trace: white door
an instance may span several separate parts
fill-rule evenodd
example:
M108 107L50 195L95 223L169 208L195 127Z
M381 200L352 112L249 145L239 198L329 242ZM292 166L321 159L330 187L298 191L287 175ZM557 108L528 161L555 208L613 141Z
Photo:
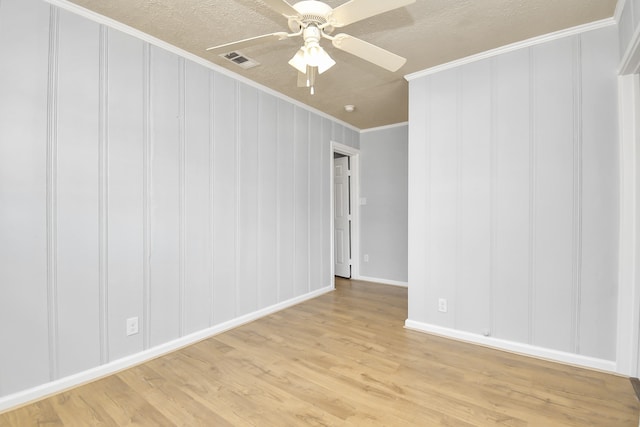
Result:
M350 191L349 187L350 183L349 159L347 156L334 159L334 233L335 275L347 278L351 278L350 247L350 202L349 204Z

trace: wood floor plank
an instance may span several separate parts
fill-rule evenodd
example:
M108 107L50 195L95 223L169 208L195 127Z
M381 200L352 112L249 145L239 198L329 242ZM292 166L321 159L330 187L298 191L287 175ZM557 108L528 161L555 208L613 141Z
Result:
M0 416L0 426L4 427L25 426L62 426L63 422L60 418L58 414L54 411L51 399L45 399L21 408L15 411L8 412Z
M407 292L405 288L337 279L337 291L326 294L119 373L0 415L0 427L48 425L53 426L99 425L190 426L437 426L598 426L637 427L640 408L629 380L623 377L522 356L409 330L403 327L407 314Z
M93 405L87 403L83 396L73 392L63 392L50 399L52 405L52 409L57 413L61 421L61 425L79 425L88 424L92 426L105 426L114 425L115 421L105 412L94 409Z

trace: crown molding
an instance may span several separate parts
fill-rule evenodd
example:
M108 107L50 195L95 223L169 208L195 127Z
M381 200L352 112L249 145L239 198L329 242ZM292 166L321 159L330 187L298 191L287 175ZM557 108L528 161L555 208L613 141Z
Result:
M474 62L493 57L510 52L548 42L570 36L575 35L617 24L613 17L597 21L539 36L490 50L446 63L413 73L406 75L405 79L409 81Z
M240 82L281 99L299 107L340 124L359 133L360 129L339 119L283 94L249 79L243 76L189 52L141 31L113 19L107 17L73 3L67 0L43 0L47 3L124 33L139 39L150 44L163 49L214 71L232 78Z
M381 131L404 126L408 126L408 122L402 122L393 124L386 125L360 130L360 134L378 131Z

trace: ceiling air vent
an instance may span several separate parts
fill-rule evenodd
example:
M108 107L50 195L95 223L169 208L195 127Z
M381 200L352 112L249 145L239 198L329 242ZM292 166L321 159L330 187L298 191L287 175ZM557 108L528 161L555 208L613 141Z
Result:
M225 54L221 54L220 56L231 62L236 64L244 69L249 69L261 65L256 61L247 57L241 53L237 51L233 51Z

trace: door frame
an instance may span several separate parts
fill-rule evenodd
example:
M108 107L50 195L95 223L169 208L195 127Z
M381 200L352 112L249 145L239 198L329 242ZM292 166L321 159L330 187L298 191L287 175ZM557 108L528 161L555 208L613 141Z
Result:
M350 169L351 173L350 188L351 222L351 279L359 279L359 241L360 243L359 232L360 224L359 217L360 213L359 194L359 162L360 150L337 142L332 140L330 144L329 162L328 166L330 179L330 256L331 286L335 288L335 269L334 208L334 153L345 155L350 158Z

